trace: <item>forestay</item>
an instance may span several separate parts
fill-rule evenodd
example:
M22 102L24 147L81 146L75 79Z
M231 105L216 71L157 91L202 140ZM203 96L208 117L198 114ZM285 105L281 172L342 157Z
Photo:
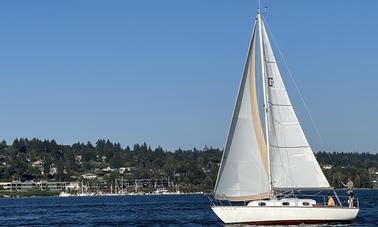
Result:
M274 188L324 188L330 186L319 166L304 134L290 101L276 62L267 34L264 23L261 23L262 27L262 36L265 68L266 90L268 93L268 116L270 152L270 160L272 180L272 184Z
M229 131L215 188L215 198L220 199L234 201L239 201L250 200L269 197L268 163L266 146L261 126L258 110L258 105L256 95L255 72L255 60L256 26L254 26L252 38L250 44L236 103L233 114Z

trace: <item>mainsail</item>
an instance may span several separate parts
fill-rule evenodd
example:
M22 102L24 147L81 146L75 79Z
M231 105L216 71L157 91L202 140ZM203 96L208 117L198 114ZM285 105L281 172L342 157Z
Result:
M261 26L264 57L265 73L265 84L267 93L268 113L268 119L269 131L268 129L272 184L273 188L328 188L330 186L321 169L304 134L301 126L295 113L289 98L278 68L268 37L263 20Z
M215 188L215 198L233 201L240 201L257 199L262 198L268 198L270 189L269 186L268 174L269 168L268 164L267 151L260 120L258 109L258 104L256 95L255 72L255 57L256 35L256 23L255 23L241 82L226 143L218 176Z

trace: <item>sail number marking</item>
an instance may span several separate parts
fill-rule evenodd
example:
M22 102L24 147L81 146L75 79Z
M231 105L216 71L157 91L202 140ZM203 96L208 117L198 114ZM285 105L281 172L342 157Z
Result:
M272 77L268 77L268 83L269 87L273 87L274 83L274 81Z

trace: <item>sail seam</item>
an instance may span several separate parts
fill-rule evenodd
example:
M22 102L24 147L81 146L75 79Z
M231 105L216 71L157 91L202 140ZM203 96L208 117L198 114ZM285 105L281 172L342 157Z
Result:
M293 105L289 104L278 104L270 103L270 106L281 106L290 107Z
M311 147L306 145L300 146L279 146L270 144L271 147L280 148L278 149L282 148L286 148L290 149L293 148L291 149L298 148L306 148Z
M275 190L287 190L291 189L290 190L294 189L309 190L316 190L316 191L320 189L333 189L333 187L321 187L315 186L317 187L274 187Z

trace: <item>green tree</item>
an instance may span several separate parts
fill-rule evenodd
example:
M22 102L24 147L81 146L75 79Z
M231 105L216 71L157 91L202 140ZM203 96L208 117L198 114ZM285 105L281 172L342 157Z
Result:
M361 187L361 180L359 175L355 175L357 176L354 178L354 187L359 188Z

